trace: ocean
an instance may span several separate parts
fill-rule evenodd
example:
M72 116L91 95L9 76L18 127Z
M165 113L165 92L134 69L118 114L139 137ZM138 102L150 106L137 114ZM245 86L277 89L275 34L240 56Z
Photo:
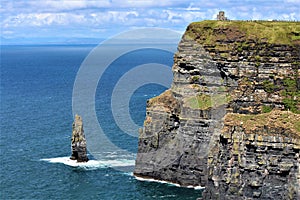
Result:
M0 144L1 156L0 199L114 199L118 200L149 199L171 199L182 200L195 199L201 196L202 191L191 188L182 188L171 184L137 180L132 173L134 166L134 157L137 151L137 133L127 134L115 123L115 118L111 106L113 90L116 84L127 72L139 65L155 62L171 67L173 62L173 53L151 49L136 50L121 56L112 63L100 79L95 94L95 112L99 123L105 135L114 145L130 154L132 158L124 157L117 152L103 152L102 159L89 152L90 162L80 164L73 162L68 159L71 153L70 144L71 140L73 116L73 98L74 84L80 67L95 45L33 45L7 46L1 45L1 125ZM135 124L142 127L145 116L147 99L157 96L168 87L153 83L143 85L134 91L130 98L129 105L129 113ZM123 166L128 170L122 170Z

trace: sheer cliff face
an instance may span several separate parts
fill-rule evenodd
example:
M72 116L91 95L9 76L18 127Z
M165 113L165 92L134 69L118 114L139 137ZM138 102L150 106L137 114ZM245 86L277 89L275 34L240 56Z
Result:
M204 195L204 199L244 199L248 198L253 199L299 199L299 193L300 173L299 162L300 139L299 128L296 124L300 122L300 115L295 114L287 111L276 111L267 114L253 115L227 114L224 119L224 127L215 145L210 151L208 158L208 181Z
M144 129L140 132L139 139L139 145L136 163L135 174L137 176L153 178L173 182L185 186L205 186L207 178L207 156L211 137L221 130L221 119L224 115L225 111L224 102L225 104L226 95L224 91L217 89L222 86L223 82L215 62L213 62L210 56L203 47L194 41L187 38L183 38L179 45L177 54L175 55L173 69L174 77L172 87L158 97L149 100L147 104L147 115L144 124ZM212 93L219 99L216 100L211 97ZM218 104L217 107L212 107L213 104Z
M233 22L206 21L190 24L178 47L178 51L174 57L173 73L174 75L172 87L161 95L148 101L147 106L147 114L144 125L144 129L140 131L138 153L136 162L135 175L174 182L181 185L206 186L205 198L224 198L232 195L232 200L238 195L242 198L257 198L266 197L279 192L284 197L296 198L299 181L299 137L300 133L299 114L299 93L300 83L299 79L300 47L300 24L289 22ZM282 111L288 109L292 111Z

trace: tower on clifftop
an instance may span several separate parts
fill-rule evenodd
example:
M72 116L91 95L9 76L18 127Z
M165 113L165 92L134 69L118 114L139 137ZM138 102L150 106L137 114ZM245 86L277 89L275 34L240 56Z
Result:
M225 12L223 11L219 11L219 14L217 16L217 20L224 21L228 20L225 16Z

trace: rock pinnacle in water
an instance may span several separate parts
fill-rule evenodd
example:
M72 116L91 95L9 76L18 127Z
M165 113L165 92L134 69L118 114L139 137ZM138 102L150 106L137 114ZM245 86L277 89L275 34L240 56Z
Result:
M86 141L84 133L83 126L82 118L78 115L76 113L75 118L75 119L72 126L72 133L71 146L72 154L70 158L70 159L75 160L77 160L77 162L87 162L88 160L87 154Z

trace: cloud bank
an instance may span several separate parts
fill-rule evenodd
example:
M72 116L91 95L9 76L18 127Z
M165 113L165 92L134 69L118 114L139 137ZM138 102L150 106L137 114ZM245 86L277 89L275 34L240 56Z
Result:
M1 34L3 39L16 38L41 38L58 37L62 38L79 37L84 37L105 38L126 30L142 27L151 27L168 28L180 31L184 31L189 22L215 18L219 10L224 10L228 18L241 20L245 19L284 20L300 20L300 0L247 0L243 1L233 0L214 0L216 1L198 0L187 1L181 0L162 0L158 1L148 0L64 0L31 1L21 0L10 1L2 0L0 5L1 19Z

